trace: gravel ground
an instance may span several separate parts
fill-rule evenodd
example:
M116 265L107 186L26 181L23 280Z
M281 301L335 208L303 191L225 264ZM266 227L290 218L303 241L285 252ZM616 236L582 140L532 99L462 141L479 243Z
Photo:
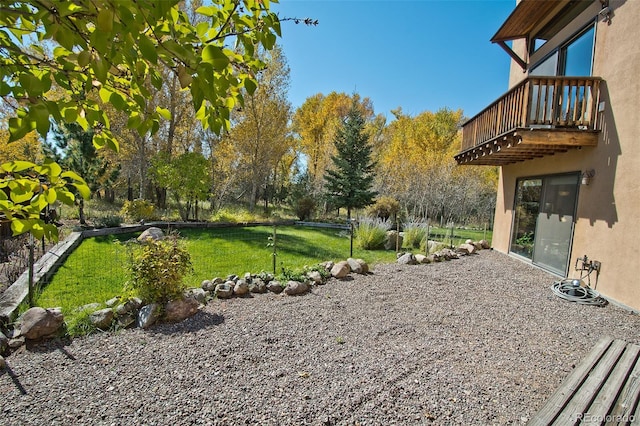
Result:
M333 280L301 297L266 295L210 303L203 311L183 323L159 326L147 331L131 330L73 340L34 345L7 358L8 368L0 374L0 423L5 425L76 424L98 425L283 424L343 425L406 424L524 424L601 336L608 335L639 343L640 317L612 305L602 308L578 305L558 299L549 291L553 276L496 252L484 251L477 255L439 264L414 266L378 265L370 276L356 276L344 281Z

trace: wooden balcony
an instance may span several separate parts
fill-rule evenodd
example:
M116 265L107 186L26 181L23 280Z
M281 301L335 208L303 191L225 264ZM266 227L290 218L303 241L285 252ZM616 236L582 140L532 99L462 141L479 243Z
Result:
M529 77L463 125L462 151L454 157L459 165L488 165L499 166L546 156L580 147L597 145L599 131L597 117L600 77Z

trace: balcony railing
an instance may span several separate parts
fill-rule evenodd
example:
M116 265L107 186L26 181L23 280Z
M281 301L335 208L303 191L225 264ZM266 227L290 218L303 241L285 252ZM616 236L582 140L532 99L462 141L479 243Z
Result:
M597 130L596 120L600 81L600 77L529 77L464 124L463 131L462 152L498 138L518 128L577 129L586 130Z

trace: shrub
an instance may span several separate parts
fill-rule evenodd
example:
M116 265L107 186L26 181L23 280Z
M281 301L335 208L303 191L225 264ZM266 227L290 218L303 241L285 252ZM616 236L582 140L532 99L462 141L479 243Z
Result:
M296 216L302 221L310 219L312 215L316 208L316 201L311 197L305 196L298 199L295 204L294 209Z
M378 198L375 203L367 209L367 214L377 218L387 220L392 217L395 218L400 210L400 205L398 201L391 197L387 196L383 196Z
M389 229L388 223L379 219L365 219L360 222L354 232L354 240L359 247L366 250L374 250L383 248L385 243L387 230Z
M425 243L427 234L427 225L422 223L418 223L412 222L404 225L403 239L404 243L403 245L408 248L419 248Z
M193 270L190 255L177 235L173 234L162 240L148 240L140 245L131 245L129 268L131 278L127 285L132 288L145 302L154 302L162 304L181 296L186 287L184 277Z
M113 227L118 227L123 223L123 219L122 216L116 215L106 215L108 216L101 217L97 219L96 220L96 226L99 227L104 227L108 228Z
M155 212L155 207L152 203L147 200L141 199L137 199L132 201L125 201L120 213L126 217L134 221L147 220L154 220L157 218Z
M244 210L233 211L229 209L224 208L219 210L213 215L211 219L213 222L230 223L245 223L259 221L260 219L257 215Z

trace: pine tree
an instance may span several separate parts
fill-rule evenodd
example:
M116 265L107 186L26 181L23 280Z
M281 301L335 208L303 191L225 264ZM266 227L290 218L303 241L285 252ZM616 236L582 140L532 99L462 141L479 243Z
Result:
M352 209L364 207L372 203L377 193L372 190L374 176L373 172L375 164L371 159L372 147L369 143L369 137L365 131L365 119L354 101L342 126L338 128L334 142L338 154L331 157L333 164L333 168L327 170L324 176L325 182L325 194L335 207L347 207L347 215L350 220Z

